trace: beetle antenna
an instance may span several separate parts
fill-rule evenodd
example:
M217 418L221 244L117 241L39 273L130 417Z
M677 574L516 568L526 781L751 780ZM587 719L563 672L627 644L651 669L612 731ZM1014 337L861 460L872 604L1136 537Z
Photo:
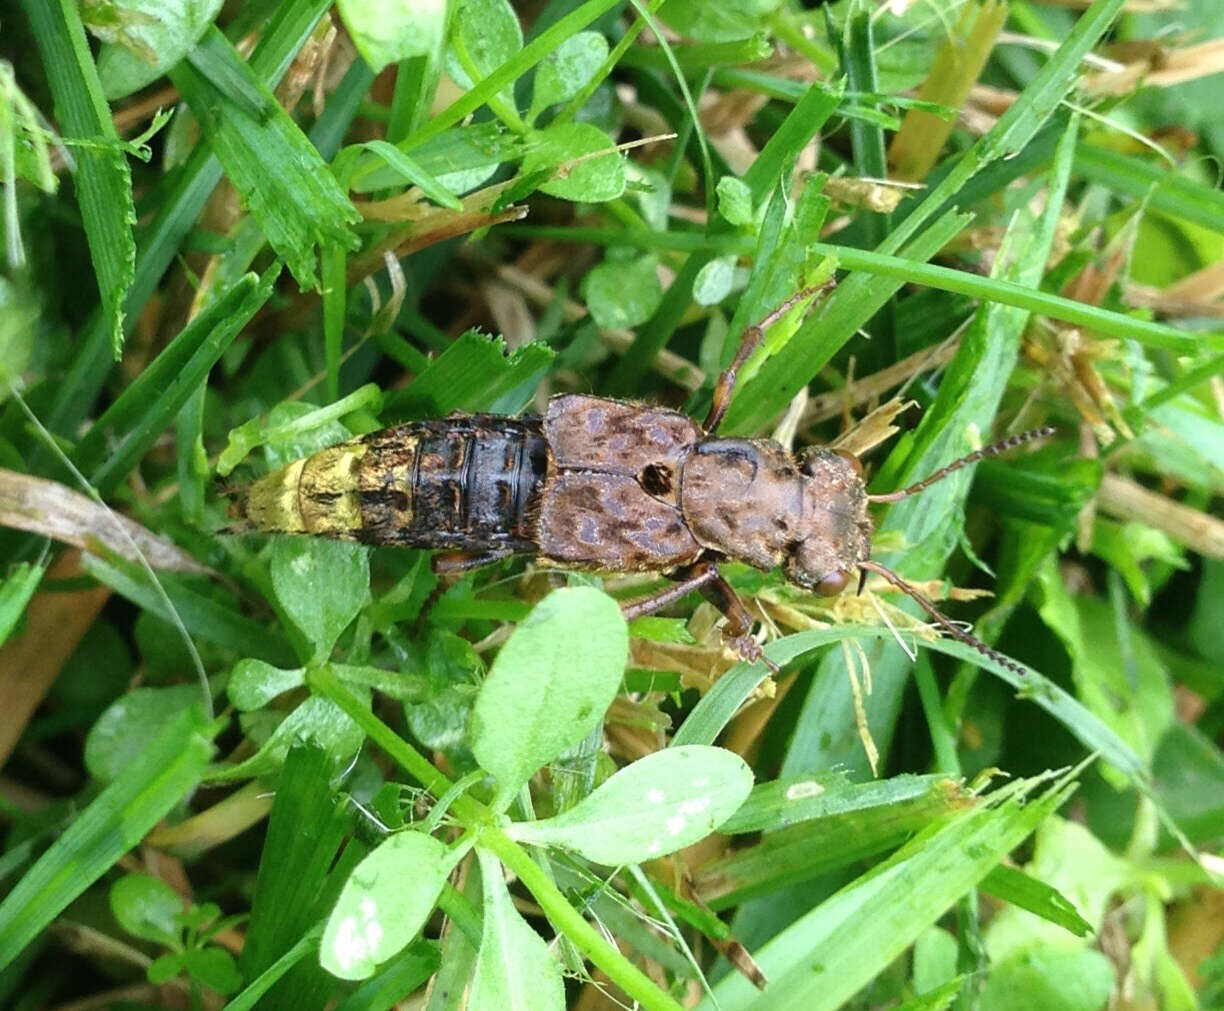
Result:
M916 494L962 468L985 458L996 456L1029 441L1055 434L1056 429L1050 425L1016 434L975 451L941 468L926 478L901 490L883 494L868 494L867 501L874 503L888 503L895 502Z
M1019 664L995 650L978 638L958 626L939 610L936 605L929 600L901 577L884 566L869 560L865 560L858 563L861 570L874 572L880 575L889 583L910 597L922 607L930 617L952 636L978 652L1022 677L1027 675L1027 670Z

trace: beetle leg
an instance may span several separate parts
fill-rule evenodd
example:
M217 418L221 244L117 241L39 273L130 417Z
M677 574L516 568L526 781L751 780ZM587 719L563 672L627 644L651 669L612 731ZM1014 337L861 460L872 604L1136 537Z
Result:
M822 284L804 288L783 302L759 322L746 328L741 335L739 346L730 364L720 375L713 391L711 407L702 429L708 434L715 432L722 420L734 391L738 370L762 341L765 330L803 299L819 294L833 287L836 282L831 279Z
M717 573L715 578L700 587L700 593L726 617L726 624L723 631L724 641L744 660L749 663L762 662L775 676L779 671L779 667L764 655L760 645L750 634L754 622L746 607L730 585Z
M621 604L622 613L627 621L640 616L651 614L676 601L712 581L721 579L716 566L712 562L702 561L690 566L684 570L681 580L671 584L649 596Z
M430 562L432 571L437 574L469 571L511 556L514 552L506 547L477 552L455 551L440 552L432 556Z
M723 634L724 641L744 660L749 663L762 662L774 674L778 673L779 667L764 655L759 644L750 635L753 619L731 586L724 580L713 562L702 560L684 570L681 579L650 596L622 604L621 608L626 620L653 613L693 591L697 590L725 616L727 621Z

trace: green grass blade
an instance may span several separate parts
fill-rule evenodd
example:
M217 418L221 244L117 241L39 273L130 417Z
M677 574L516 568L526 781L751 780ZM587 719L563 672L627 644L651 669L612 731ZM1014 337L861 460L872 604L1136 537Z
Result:
M499 410L505 413L516 413L524 406L540 376L553 358L553 352L544 344L532 343L521 347L508 356L504 352L504 341L491 339L469 330L436 358L406 388L389 392L384 401L383 419L392 422L442 416L456 410Z
M188 793L197 786L212 753L211 730L192 709L178 714L139 754L136 760L110 785L99 794L28 871L0 904L0 968L7 965L59 914L124 855Z
M1077 150L1075 160L1075 174L1107 187L1116 193L1146 202L1151 208L1224 234L1224 193L1203 184L1137 158L1124 155L1088 144L1081 144Z
M1020 308L1084 327L1104 336L1135 340L1144 345L1184 354L1193 354L1203 350L1224 348L1224 333L1192 334L1173 327L1099 308L1009 281L973 275L967 272L893 256L824 243L814 244L814 251L836 255L843 267L872 273Z
M151 222L140 232L135 275L123 308L128 321L138 318L198 218L206 202L221 177L221 165L208 149L200 146L176 173ZM59 384L44 421L50 431L60 434L72 433L89 413L107 377L108 324L103 314L93 317L76 345L64 379ZM330 0L289 0L278 7L251 54L250 65L271 88L275 86L325 10L330 6Z
M75 0L27 0L24 5L45 65L62 137L72 148L76 193L103 306L104 322L114 357L119 358L123 343L124 300L134 276L135 250L132 228L136 221L130 171L106 103Z
M819 308L810 315L782 349L762 365L756 377L740 387L728 410L722 431L727 434L744 434L763 431L798 392L884 305L901 286L901 280L859 273L848 276ZM902 251L901 261L917 267L933 256L969 223L969 216L948 213ZM811 251L837 254L841 248L814 243ZM844 266L853 266L848 259Z
M1034 702L1067 728L1091 752L1096 752L1125 773L1137 785L1146 788L1149 776L1145 763L1121 738L1073 696L1039 673L1030 669L1022 676L956 640L936 639L919 645L969 662L995 675L1018 690L1020 697ZM712 743L767 673L762 666L740 663L722 676L691 711L673 737L671 744ZM884 626L840 626L797 633L767 644L764 654L781 666L817 648L851 638L880 640L892 637L892 632Z
M332 759L322 748L305 745L291 749L276 782L276 790L251 904L251 917L239 965L248 980L265 973L294 948L294 942L328 914L328 901L336 896L325 891L332 865L352 826L352 809L347 800L319 787L332 773ZM319 984L328 982L316 967L314 973Z
M200 124L203 133L270 243L304 289L318 285L316 246L331 244L354 249L359 243L350 226L361 219L315 148L280 105L253 69L215 27L207 32L185 60L169 74Z
M167 595L189 633L233 651L237 655L262 659L276 666L291 667L294 663L294 653L283 636L241 615L237 610L184 586L170 575L164 575L160 578ZM167 621L174 620L163 599L149 582L144 572L134 565L115 559L108 561L86 554L81 563L86 572L138 606Z
M819 1011L834 1011L898 956L957 900L971 889L1071 795L1072 786L1064 782L1054 785L1035 801L1023 802L1037 782L1025 781L997 792L994 805L983 805L918 838L894 856L829 899L777 935L753 955L770 982L762 992L737 973L727 976L699 1006L700 1011L762 1011L783 1007Z
M195 391L205 383L210 370L228 346L270 296L279 268L272 268L262 279L249 274L197 315L94 424L73 453L74 463L89 476L101 496L107 496L137 463Z

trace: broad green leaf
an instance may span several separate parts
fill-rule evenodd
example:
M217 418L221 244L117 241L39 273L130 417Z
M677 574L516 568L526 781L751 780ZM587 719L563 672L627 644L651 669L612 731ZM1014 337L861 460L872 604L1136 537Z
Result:
M508 0L459 0L451 24L451 33L445 63L447 74L463 88L471 89L520 52L523 46L523 38L517 15ZM490 101L491 105L504 103L512 112L514 99L512 87L505 87Z
M410 4L399 0L337 0L337 11L362 58L376 74L390 64L415 56L432 56L440 51L446 24L446 0L414 0Z
M609 201L621 195L625 188L626 176L623 158L608 135L590 123L568 122L549 126L530 135L528 148L521 165L521 175L548 172L549 178L538 187L541 192L566 200L592 203Z
M221 9L223 0L109 0L105 3L88 1L82 5L82 15L89 31L104 42L98 53L98 73L106 97L112 101L127 96L151 83L180 61L208 27Z
M618 691L628 653L628 630L616 601L591 586L557 589L537 605L502 647L478 696L469 730L473 753L481 766L498 780L498 809L504 808L523 783L542 766L582 740L596 726Z
M305 683L305 668L285 669L279 668L260 660L248 658L240 661L232 669L226 687L226 694L237 710L244 712L259 709L276 697Z
M1099 951L1043 945L1025 950L1003 961L992 964L985 984L979 996L980 1006L996 1011L1029 1011L1038 1007L1044 1011L1100 1011L1107 1006L1116 983L1114 968L1110 960Z
M147 746L149 740L165 725L201 701L201 691L197 685L179 685L167 687L139 687L121 696L102 713L86 737L84 752L85 766L94 778L106 784L118 779Z
M546 108L569 100L588 84L608 55L607 41L601 33L594 31L583 31L572 36L545 57L537 67L534 80L531 107L528 118L533 121Z
M178 920L183 910L183 900L169 885L159 878L144 874L127 874L114 882L109 893L110 908L120 926L133 936L173 948L180 944L181 927Z
M602 329L631 328L649 319L657 309L662 298L662 290L657 273L657 261L652 255L631 260L606 260L589 271L584 279L582 292L592 317Z
M273 591L282 608L295 625L311 642L315 660L325 659L330 653L338 637L356 616L369 596L369 553L365 546L352 542L319 538L282 537L274 539L271 549L270 575Z
M560 815L544 820L516 823L508 828L506 833L522 842L570 849L599 864L614 866L645 861L674 852L705 838L737 810L752 789L752 771L734 752L707 746L685 746L658 751L623 768L576 805Z
M394 834L367 855L353 870L328 919L320 947L320 963L329 972L343 979L365 979L414 939L432 913L448 874L461 854L447 848L441 841L420 832L407 830Z
M478 849L485 895L481 941L473 973L468 1002L470 1008L496 1008L505 1011L565 1011L565 993L560 964L545 942L523 919L515 907L504 881L501 865L489 854Z
M142 745L118 777L89 804L46 850L0 904L0 969L6 966L75 899L104 874L198 784L212 753L211 728L204 724L196 708L178 713L141 741Z
M279 768L292 748L300 744L313 745L327 752L336 770L345 767L359 751L364 741L364 734L352 718L329 699L314 696L301 703L281 720L279 714L256 712L243 719L243 726L254 738L264 740L255 755L235 765L220 767L210 773L210 779L223 781L269 774ZM357 689L353 692L368 706L371 702L368 690Z
M719 212L728 223L740 227L749 227L754 222L754 212L751 189L744 181L734 176L724 176L717 183L717 195Z
M707 262L698 273L693 286L693 299L698 305L707 306L717 305L730 293L734 282L736 257L720 257Z
M670 0L661 11L663 19L679 34L701 42L720 42L744 39L765 27L765 19L779 7L781 0Z
M224 995L236 992L242 986L242 977L238 971L234 957L229 951L217 946L209 946L202 948L189 949L181 955L184 969L192 980L216 992Z

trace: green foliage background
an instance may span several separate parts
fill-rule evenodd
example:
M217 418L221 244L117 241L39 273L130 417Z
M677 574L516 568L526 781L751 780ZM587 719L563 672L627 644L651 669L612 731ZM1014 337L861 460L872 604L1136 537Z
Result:
M0 279L0 747L6 844L0 864L0 1002L28 1010L88 999L121 1007L342 1008L610 1007L600 988L645 1008L1179 1009L1224 1007L1219 845L1224 837L1224 521L1224 325L1221 77L1224 12L1214 0L1089 2L694 0L156 3L146 0L22 0L0 35L0 163L5 263ZM879 512L874 557L916 583L1028 673L929 633L916 606L881 587L830 602L803 595L775 574L723 567L755 612L780 678L725 656L711 610L696 598L626 627L614 604L659 584L502 563L439 584L421 551L225 532L228 493L247 480L333 443L400 422L464 411L537 411L550 393L574 390L675 405L700 418L742 332L792 294L835 275L836 289L779 320L744 369L723 432L817 443L858 439L873 491L901 488L991 439L1046 423L1059 433L1036 449L985 462ZM857 422L893 394L916 402L893 439Z

